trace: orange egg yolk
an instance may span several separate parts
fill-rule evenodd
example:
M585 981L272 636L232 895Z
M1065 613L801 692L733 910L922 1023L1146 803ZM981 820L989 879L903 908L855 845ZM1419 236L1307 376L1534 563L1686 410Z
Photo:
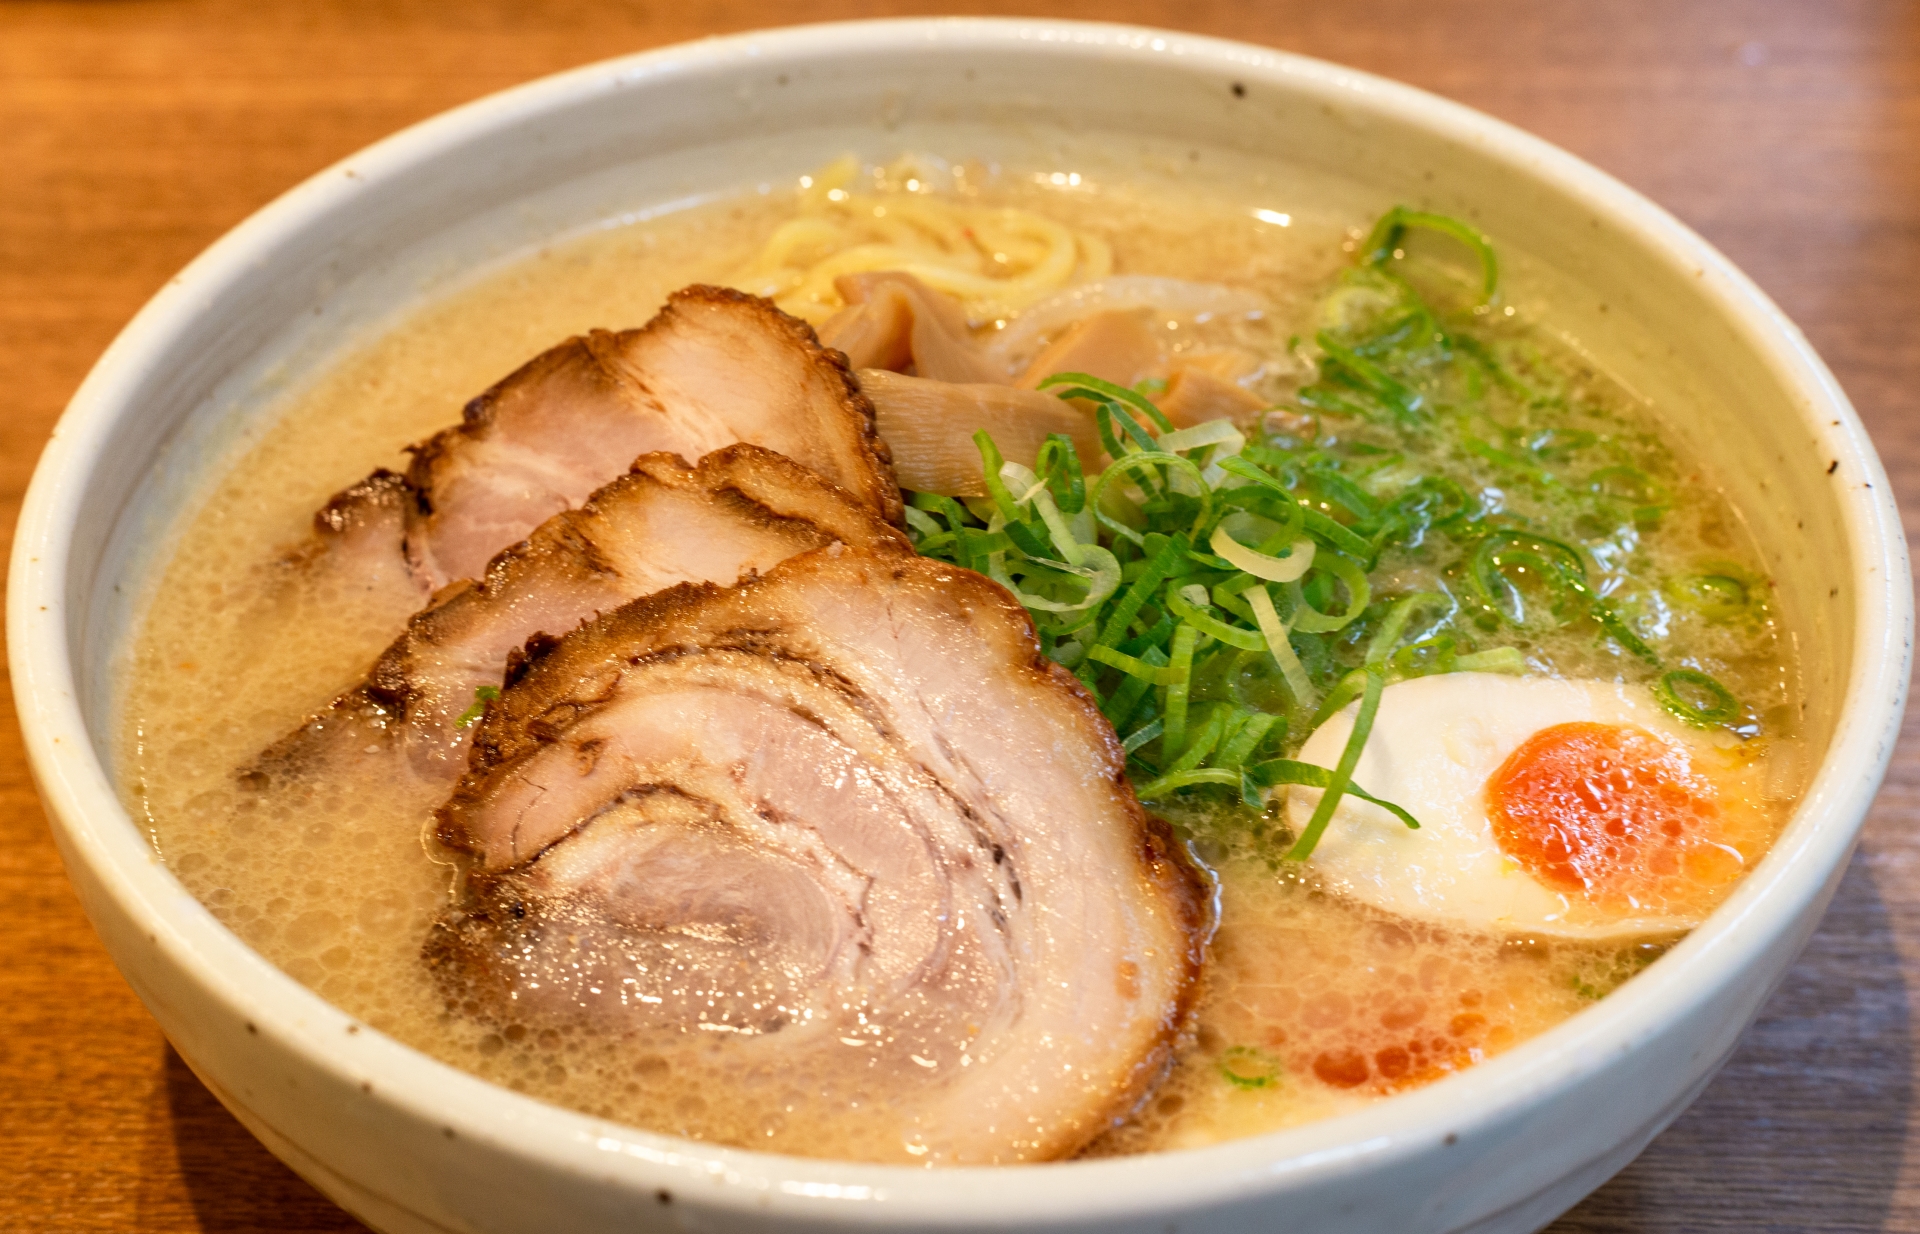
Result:
M1636 726L1574 721L1539 730L1522 743L1489 778L1485 793L1493 834L1504 853L1547 886L1584 894L1592 902L1617 911L1686 911L1701 895L1726 886L1745 866L1739 851L1726 842L1718 794L1712 782L1693 767L1686 751Z

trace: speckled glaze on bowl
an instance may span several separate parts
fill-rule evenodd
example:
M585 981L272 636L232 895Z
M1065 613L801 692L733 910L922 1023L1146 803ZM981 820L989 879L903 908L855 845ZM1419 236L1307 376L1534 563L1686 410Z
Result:
M12 677L35 773L74 886L117 963L195 1072L278 1156L380 1231L802 1230L865 1225L917 1229L1527 1231L1546 1223L1626 1163L1702 1089L1800 949L1836 885L1888 758L1904 703L1911 611L1905 541L1878 460L1844 396L1797 330L1726 260L1657 207L1570 156L1498 122L1404 86L1261 48L1132 27L958 18L814 26L695 43L588 67L483 100L390 138L293 190L210 248L147 306L101 359L60 422L28 495L12 560L8 621ZM1469 1072L1339 1119L1199 1150L1040 1167L930 1171L777 1157L639 1132L542 1104L444 1066L355 1023L248 950L179 886L122 806L110 782L113 653L130 617L132 582L189 495L196 464L245 424L249 393L314 347L314 320L344 322L427 286L443 271L641 203L741 187L759 166L786 173L849 147L879 156L943 125L1094 140L1237 152L1355 175L1391 199L1458 212L1565 277L1553 324L1672 412L1674 430L1709 462L1768 549L1782 604L1799 635L1817 774L1779 845L1708 923L1629 985L1571 1021Z

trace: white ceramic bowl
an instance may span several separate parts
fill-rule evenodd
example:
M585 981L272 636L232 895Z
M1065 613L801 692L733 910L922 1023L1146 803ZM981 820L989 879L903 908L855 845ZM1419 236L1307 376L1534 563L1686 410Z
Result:
M702 42L597 65L495 96L400 134L315 177L235 229L158 294L100 360L55 431L28 496L13 557L8 618L12 674L31 761L72 880L114 958L191 1067L277 1155L382 1231L767 1230L868 1224L930 1229L1524 1231L1542 1225L1624 1165L1701 1090L1801 948L1835 887L1888 758L1904 702L1911 608L1904 539L1879 462L1841 392L1796 329L1725 259L1655 206L1588 166L1501 123L1400 85L1265 49L1150 30L1041 21L930 20L809 27ZM355 1023L253 954L182 890L122 808L109 781L112 657L142 564L192 493L198 461L245 429L259 389L367 317L484 258L625 210L787 176L848 147L876 157L948 140L1062 154L1095 142L1119 160L1228 151L1356 175L1380 197L1467 214L1512 251L1540 258L1556 326L1664 405L1752 521L1800 639L1818 773L1788 832L1728 903L1671 954L1592 1010L1472 1071L1336 1120L1196 1151L1040 1167L930 1171L783 1158L640 1133L542 1104L452 1070Z

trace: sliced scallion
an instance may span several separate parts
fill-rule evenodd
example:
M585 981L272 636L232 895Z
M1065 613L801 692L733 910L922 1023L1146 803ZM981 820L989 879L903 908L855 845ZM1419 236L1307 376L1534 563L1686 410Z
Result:
M1722 726L1738 717L1740 710L1737 700L1721 683L1706 673L1688 668L1668 670L1660 678L1655 690L1656 697L1668 711L1686 723L1700 727Z
M1302 576L1314 560L1316 547L1312 540L1302 538L1292 542L1287 557L1277 557L1259 552L1235 540L1224 523L1215 528L1208 545L1219 558L1248 573L1271 582L1288 583Z
M1286 854L1288 860L1303 861L1309 857L1332 818L1340 799L1348 789L1375 719L1384 686L1384 675L1375 667L1365 672L1365 685L1350 735L1337 765L1307 826ZM1396 811L1414 826L1411 816L1396 807Z

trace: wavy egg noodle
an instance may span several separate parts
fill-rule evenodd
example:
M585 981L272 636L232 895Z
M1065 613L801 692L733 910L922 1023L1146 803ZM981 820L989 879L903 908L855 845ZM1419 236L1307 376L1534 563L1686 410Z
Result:
M843 275L884 270L905 272L961 301L972 324L1008 317L1074 283L1104 278L1113 270L1113 250L1105 240L1040 214L1013 206L982 204L965 196L967 171L910 156L869 172L850 154L800 180L797 214L777 226L755 257L731 276L730 285L774 300L784 310L817 325L845 305L833 282ZM861 191L863 177L873 190ZM952 192L937 192L943 181Z

